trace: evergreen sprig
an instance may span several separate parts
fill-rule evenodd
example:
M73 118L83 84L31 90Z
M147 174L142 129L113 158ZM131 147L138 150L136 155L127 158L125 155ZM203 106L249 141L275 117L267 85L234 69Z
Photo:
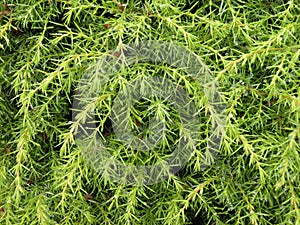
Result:
M256 225L279 224L300 225L300 150L300 88L299 56L300 52L300 5L298 1L267 0L249 1L211 0L195 1L189 0L127 1L73 0L9 0L0 4L0 220L0 224L209 224L252 224ZM176 43L189 49L200 57L213 73L214 81L218 82L222 97L226 104L226 130L220 151L213 165L204 170L200 170L203 147L206 143L205 138L201 139L187 165L168 179L159 183L139 186L114 183L93 169L84 158L74 139L74 124L72 120L72 105L76 88L86 70L113 49L119 49L131 43L137 43L147 40L156 40ZM131 120L127 121L137 136L143 135L150 119L156 116L162 120L170 119L162 136L163 152L153 152L141 153L124 147L114 135L109 117L112 107L112 101L120 90L130 82L143 76L161 75L171 79L189 93L201 113L202 137L208 133L211 116L208 112L209 105L196 82L189 78L184 71L162 64L141 63L121 70L108 82L104 93L98 102L98 130L110 144L111 152L127 163L150 164L170 153L172 146L178 139L178 113L172 111L167 103L152 99L136 104L131 113ZM119 57L126 57L121 51Z

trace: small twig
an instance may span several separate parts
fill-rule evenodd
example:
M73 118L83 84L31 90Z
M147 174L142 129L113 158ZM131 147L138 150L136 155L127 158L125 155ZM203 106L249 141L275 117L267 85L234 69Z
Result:
M6 3L2 4L5 6L5 11L0 12L0 19L3 15L7 15L12 12L11 11L11 10L8 4Z
M125 8L127 5L128 4L123 4L119 2L116 0L113 1L117 4L117 5L122 13L123 13Z

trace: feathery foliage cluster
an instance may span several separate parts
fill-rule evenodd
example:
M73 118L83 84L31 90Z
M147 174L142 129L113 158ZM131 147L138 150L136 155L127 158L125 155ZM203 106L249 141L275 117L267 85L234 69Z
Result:
M189 0L126 1L76 0L8 0L0 5L0 216L0 224L171 224L252 224L256 225L279 224L300 225L300 87L300 41L300 3L296 0L260 0L256 1L206 0L195 1ZM209 68L218 84L226 106L226 128L220 151L213 165L202 171L200 167L204 138L195 149L188 163L177 173L166 180L152 185L127 185L113 182L93 169L84 158L74 140L74 126L71 109L76 87L89 65L113 49L146 40L157 40L177 43L198 55ZM99 130L110 143L115 156L127 163L134 162L138 165L150 164L171 151L180 133L176 124L178 114L166 103L154 99L137 103L132 111L129 123L137 136L143 136L151 118L156 117L163 119L174 118L175 123L168 123L161 139L162 151L140 154L124 147L115 138L109 117L113 100L118 91L139 77L160 74L170 78L188 92L202 113L203 135L207 132L212 115L207 113L209 105L195 82L181 70L162 64L141 63L121 70L110 81L98 105L102 113L99 117Z

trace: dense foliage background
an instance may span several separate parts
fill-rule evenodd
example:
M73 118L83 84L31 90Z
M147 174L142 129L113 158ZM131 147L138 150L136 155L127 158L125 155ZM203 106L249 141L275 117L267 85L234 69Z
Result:
M300 1L268 0L248 1L212 0L196 1L184 0L130 1L126 2L91 0L12 0L0 3L0 200L0 224L197 224L258 224L300 224L300 158L299 154L300 124L300 69L299 65L300 45ZM199 168L199 159L197 150L186 167L166 181L146 186L129 186L113 183L91 169L82 157L74 142L71 126L71 111L74 89L88 65L106 52L120 45L149 39L156 40L173 41L195 52L209 67L218 81L227 106L226 133L215 164L201 172ZM133 78L140 68L132 67L130 72L119 75L121 81ZM189 87L188 82L182 88Z

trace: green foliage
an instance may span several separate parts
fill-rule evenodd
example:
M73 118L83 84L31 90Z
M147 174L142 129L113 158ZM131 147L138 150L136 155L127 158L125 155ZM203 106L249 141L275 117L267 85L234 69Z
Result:
M84 0L10 0L0 6L0 210L0 224L209 224L253 224L257 225L276 224L300 224L300 142L300 68L299 62L300 48L300 3L295 0L285 1L281 0L235 1L226 0L176 1L167 0L149 1L129 1L122 5L116 1ZM226 131L219 154L214 164L203 171L200 170L201 148L197 148L188 163L182 170L165 181L152 185L128 186L112 182L93 170L84 159L74 140L71 108L75 88L88 66L112 49L131 43L150 39L174 42L189 49L198 55L210 69L219 85L227 107ZM184 72L162 65L144 64L122 70L111 82L111 87L121 88L142 74L150 75L161 73L173 79L194 97L198 107L205 112L208 108L205 99L193 81L185 78ZM100 128L103 133L108 132L107 116L112 106L111 100L107 99L98 104L104 113L100 121ZM140 103L132 114L135 119L147 118L159 111L148 114L145 105ZM172 125L168 124L169 128L163 143L166 147L176 139ZM120 157L126 157L132 150L118 148ZM106 94L113 100L117 92L109 91L109 86ZM165 119L168 115L163 109L159 115ZM138 135L139 129L133 119L132 124ZM204 124L211 119L208 113L202 123ZM137 162L146 163L142 160L144 156L137 156ZM105 138L115 141L113 134Z

